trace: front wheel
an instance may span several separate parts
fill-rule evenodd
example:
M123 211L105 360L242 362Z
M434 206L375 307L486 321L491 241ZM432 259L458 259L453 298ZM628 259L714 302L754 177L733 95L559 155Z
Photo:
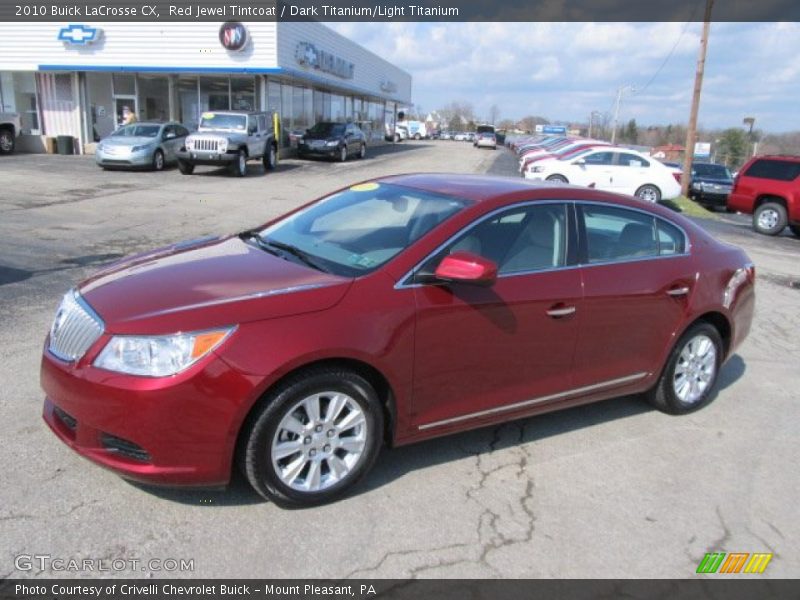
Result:
M342 495L366 475L377 457L382 441L383 421L381 404L373 387L362 377L350 371L336 368L324 368L306 372L290 379L263 401L262 408L253 420L240 456L249 482L260 495L282 506L301 507L322 504Z
M561 175L551 175L550 176L546 178L546 180L551 182L568 183L568 182L567 178Z
M270 144L268 149L263 158L263 163L265 170L275 170L277 163L277 153L274 145Z
M247 158L246 154L244 150L240 150L237 155L237 156L232 165L233 174L238 177L244 177L246 173L246 168Z
M653 185L648 184L642 186L636 191L635 196L642 200L652 203L657 203L661 198L661 194L660 189Z
M180 172L185 175L191 175L195 168L193 164L183 160L178 160L178 167Z
M347 147L343 145L340 149L339 154L339 161L344 163L347 159L348 155L347 151Z
M712 393L723 358L723 344L718 331L712 324L701 322L691 327L679 340L671 352L660 378L655 387L647 393L647 399L655 407L665 413L676 415L692 412L707 404L712 398Z
M365 158L366 154L366 144L361 144L358 157L361 159Z
M161 150L156 150L154 153L152 165L154 171L160 171L164 169L165 164L164 155Z
M786 210L783 205L775 202L767 202L760 205L753 214L753 227L756 232L772 236L780 234L787 224L788 220Z

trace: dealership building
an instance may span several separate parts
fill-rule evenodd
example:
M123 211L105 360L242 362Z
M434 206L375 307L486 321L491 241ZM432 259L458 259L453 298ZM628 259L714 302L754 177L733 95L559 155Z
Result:
M72 136L77 152L91 152L95 142L112 132L121 122L124 106L133 110L139 120L176 120L194 130L202 112L217 110L276 110L281 118L281 149L289 149L293 132L300 132L320 121L358 122L373 145L383 142L386 131L393 131L398 107L410 103L412 79L408 73L317 22L207 22L188 23L54 22L50 23L0 23L0 112L20 113L23 132L16 145L20 151L45 152L48 137Z

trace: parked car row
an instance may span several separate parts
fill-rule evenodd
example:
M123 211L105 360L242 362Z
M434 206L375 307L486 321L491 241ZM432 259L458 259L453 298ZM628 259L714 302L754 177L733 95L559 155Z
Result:
M634 196L651 203L678 197L680 193L681 172L637 151L609 144L603 141L559 136L541 136L513 142L512 147L519 156L519 165L522 176L527 179L567 183Z
M277 166L278 145L273 125L275 115L271 112L214 111L203 113L196 132L191 133L182 124L175 122L138 122L122 126L96 145L95 162L104 169L122 167L149 167L158 171L170 164L177 164L181 173L191 176L196 166L227 166L235 176L245 176L247 161L260 160L268 171ZM362 130L355 123L320 122L304 132L289 133L297 147L299 158L322 157L343 161L352 156L366 157L367 140Z

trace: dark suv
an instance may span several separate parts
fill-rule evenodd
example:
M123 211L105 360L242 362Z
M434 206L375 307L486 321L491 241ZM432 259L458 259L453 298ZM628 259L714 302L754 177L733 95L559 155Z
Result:
M727 203L728 209L753 215L753 227L757 232L768 235L779 235L788 224L794 235L800 236L800 168L800 156L775 155L754 157L743 166L734 181L734 186Z
M729 170L723 165L711 163L692 163L689 196L699 204L709 207L726 207L727 199L732 189L733 179Z

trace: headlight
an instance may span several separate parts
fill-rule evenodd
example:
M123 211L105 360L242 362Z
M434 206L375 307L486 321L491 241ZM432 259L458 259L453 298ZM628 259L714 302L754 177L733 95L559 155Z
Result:
M94 366L111 371L139 376L162 377L176 374L184 370L202 358L223 342L236 328L232 327L224 329L162 336L114 336L107 344L95 361Z
M134 153L142 151L147 149L152 145L150 144L145 144L147 145L142 145L134 146L131 148L131 152Z
M332 147L336 146L340 143L337 141L328 141L326 144L327 146Z
M194 140L190 138L185 141L185 144L186 148L189 152L194 150Z
M222 140L218 142L217 149L219 153L226 153L228 149L229 142L226 138L226 140Z

